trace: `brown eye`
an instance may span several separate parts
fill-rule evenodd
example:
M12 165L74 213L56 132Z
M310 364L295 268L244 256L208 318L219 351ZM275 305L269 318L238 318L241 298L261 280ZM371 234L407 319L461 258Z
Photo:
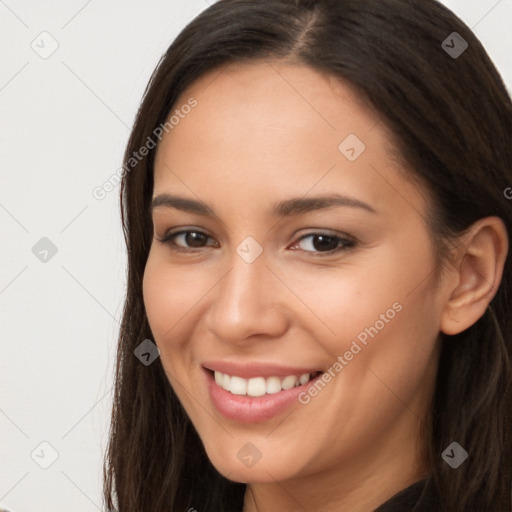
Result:
M190 231L181 234L184 235L184 240L186 244L190 247L202 247L205 242L207 241L208 237L204 233Z
M203 232L195 230L181 230L181 231L168 234L161 239L159 241L170 246L173 250L187 252L207 246L208 241L213 239ZM216 243L212 245L218 246L218 244Z
M323 254L321 253L332 254L355 246L355 242L351 240L334 235L318 233L313 233L302 236L295 245L307 252Z

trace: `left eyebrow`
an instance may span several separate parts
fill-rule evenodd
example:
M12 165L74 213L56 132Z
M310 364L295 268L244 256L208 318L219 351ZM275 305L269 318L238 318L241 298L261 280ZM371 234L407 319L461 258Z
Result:
M281 217L298 215L312 211L329 208L336 206L341 206L359 208L366 210L372 213L377 213L376 210L366 203L355 198L350 197L337 194L331 194L329 195L312 197L308 198L294 198L282 201L275 206L273 210L273 215Z
M364 209L372 213L377 213L376 210L366 203L358 199L337 194L329 194L331 195L318 196L306 198L302 197L284 200L276 204L271 211L272 215L279 217L293 216L307 213L312 211L340 206ZM204 216L216 217L212 208L203 202L188 198L166 194L161 194L152 199L151 210L160 207L174 208L179 210Z

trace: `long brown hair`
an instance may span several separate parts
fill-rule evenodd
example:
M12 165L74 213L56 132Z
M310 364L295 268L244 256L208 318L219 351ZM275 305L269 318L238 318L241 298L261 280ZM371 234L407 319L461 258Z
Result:
M122 219L128 257L126 301L119 340L110 438L104 466L104 498L107 509L122 512L155 512L184 511L240 512L246 485L227 480L218 473L207 458L203 445L167 380L160 359L145 367L134 355L134 349L146 338L153 339L143 303L142 280L154 230L149 210L153 186L154 149L136 163L132 157L167 119L181 93L202 74L231 62L281 58L289 59L347 82L381 114L394 139L398 153L413 177L420 178L431 193L430 229L443 260L443 247L478 219L495 214L503 219L510 237L512 233L512 203L504 192L512 186L512 103L501 78L478 39L464 23L436 0L220 0L204 11L182 31L163 56L148 85L126 149L121 190ZM430 419L426 431L430 472L425 488L437 491L444 511L456 512L510 511L512 328L512 268L509 254L500 286L485 314L474 325L455 336L440 335L442 350ZM442 460L441 453L455 440L469 453L469 459L455 471ZM461 55L450 55L441 44L455 31L469 44Z

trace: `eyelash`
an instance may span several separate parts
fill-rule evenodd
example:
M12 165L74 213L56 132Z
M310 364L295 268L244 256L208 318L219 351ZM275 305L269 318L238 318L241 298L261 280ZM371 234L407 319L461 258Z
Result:
M335 235L319 232L312 232L302 236L293 244L295 245L307 238L317 236L323 236L337 241L339 245L335 248L328 251L306 251L301 249L297 249L310 254L314 257L331 256L340 252L345 251L356 246L356 240L349 238L345 238ZM194 253L198 250L205 247L191 248L187 248L181 247L175 244L174 239L181 234L195 233L203 235L211 239L211 237L205 233L199 230L192 230L182 230L172 233L168 233L162 238L157 238L158 241L169 246L174 251L182 253Z

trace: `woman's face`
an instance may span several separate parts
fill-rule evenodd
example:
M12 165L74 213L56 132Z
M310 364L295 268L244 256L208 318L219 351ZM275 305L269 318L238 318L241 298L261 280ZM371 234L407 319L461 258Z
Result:
M424 194L403 176L388 155L390 145L384 125L344 84L304 67L272 62L233 65L207 74L186 90L174 108L176 116L156 155L153 210L154 236L144 276L144 300L150 324L167 377L194 425L214 466L228 479L245 482L270 482L333 474L363 479L380 468L401 472L404 467L419 467L415 445L431 394L437 365L436 343L443 303L442 288L435 287L433 250L425 220L428 205Z

